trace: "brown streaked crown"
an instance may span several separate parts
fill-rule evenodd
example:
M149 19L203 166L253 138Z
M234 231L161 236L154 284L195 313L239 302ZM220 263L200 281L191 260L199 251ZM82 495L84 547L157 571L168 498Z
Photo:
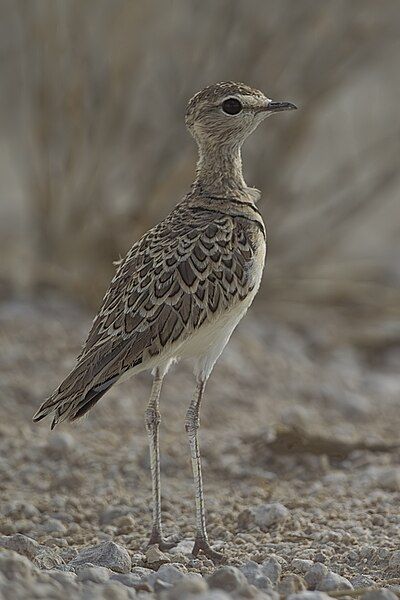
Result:
M199 106L205 102L210 102L215 103L230 95L248 95L250 96L264 98L264 94L260 91L242 83L238 83L229 81L210 85L206 87L194 95L190 100L188 104L185 117L186 121L190 120L195 114Z

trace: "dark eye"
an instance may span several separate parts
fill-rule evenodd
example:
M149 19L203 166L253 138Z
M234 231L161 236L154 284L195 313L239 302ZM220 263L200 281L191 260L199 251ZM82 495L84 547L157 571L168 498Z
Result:
M238 99L234 98L227 98L222 104L222 110L227 114L231 115L235 115L239 113L242 109L242 105Z

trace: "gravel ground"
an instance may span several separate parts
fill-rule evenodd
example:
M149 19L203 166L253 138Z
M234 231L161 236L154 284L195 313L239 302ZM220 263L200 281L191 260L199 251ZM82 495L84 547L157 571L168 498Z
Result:
M183 424L185 411L194 387L189 365L177 365L166 381L161 403L163 419L161 432L163 507L166 533L180 535L179 545L167 554L145 546L151 522L150 508L151 490L147 444L143 417L150 385L148 374L141 375L114 388L84 421L49 431L49 423L31 424L33 412L71 366L90 322L87 316L65 302L50 300L35 304L10 302L0 305L1 354L0 361L0 598L102 598L106 599L147 598L215 600L238 598L309 600L360 596L367 600L394 600L400 593L400 488L399 333L391 319L363 326L326 309L305 314L300 326L266 315L261 304L242 323L210 379L202 416L201 439L210 538L226 557L224 566L215 566L206 557L190 558L194 519L191 471Z

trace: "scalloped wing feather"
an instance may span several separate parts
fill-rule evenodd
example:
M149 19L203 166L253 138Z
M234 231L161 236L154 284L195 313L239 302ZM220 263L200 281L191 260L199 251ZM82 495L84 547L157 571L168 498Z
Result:
M207 321L211 321L246 298L255 286L251 272L255 249L243 220L226 214L197 208L181 203L166 219L148 232L134 245L120 264L102 303L74 369L36 413L33 420L39 420L51 412L56 413L52 426L65 419L73 420L86 412L122 374L131 368L141 366L145 369L150 359L164 354L172 345L182 343Z

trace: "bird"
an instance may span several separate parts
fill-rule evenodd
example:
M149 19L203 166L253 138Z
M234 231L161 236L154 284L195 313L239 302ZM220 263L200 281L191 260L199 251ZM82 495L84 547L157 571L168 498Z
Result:
M161 506L159 431L161 419L159 405L162 383L172 363L184 359L192 360L196 391L188 407L184 424L189 444L194 483L196 530L192 554L195 558L201 552L214 562L223 561L224 555L212 548L207 532L199 440L200 408L208 378L235 328L247 311L259 289L267 251L267 236L264 221L256 205L261 193L245 183L242 168L241 149L245 140L265 118L278 112L297 109L292 102L270 100L264 93L245 84L228 81L207 86L192 97L187 105L185 124L198 146L198 159L194 181L186 194L165 219L146 232L132 247L120 262L73 369L33 416L35 422L53 414L51 429L63 421L74 421L84 415L120 380L143 371L150 371L153 379L149 401L145 414L145 424L149 442L152 485L152 526L148 545L157 544L160 550L170 549L178 540L165 537L162 530Z

